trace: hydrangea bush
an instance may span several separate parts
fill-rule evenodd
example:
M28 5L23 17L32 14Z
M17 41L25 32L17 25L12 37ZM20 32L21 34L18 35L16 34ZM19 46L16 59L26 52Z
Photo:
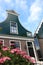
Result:
M2 46L2 43L0 41L0 65L34 65L35 61L36 62L34 58L27 55L25 51L23 51L18 48L13 48L11 45L11 48L5 47L7 46Z

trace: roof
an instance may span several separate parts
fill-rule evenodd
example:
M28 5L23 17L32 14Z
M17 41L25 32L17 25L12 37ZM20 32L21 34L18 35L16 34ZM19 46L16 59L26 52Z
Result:
M36 34L39 38L43 38L43 18L35 32L35 36Z
M39 24L39 25L36 30L35 33L39 33L38 32L43 22L43 18L40 23Z
M18 16L16 15L15 14L18 14L14 11L13 10L7 10L8 15L7 17L6 20L0 23L0 34L4 34L4 35L11 35L12 36L32 37L32 36L27 36L27 31L29 34L32 34L31 32L25 29L24 27L21 25L20 21L19 21ZM18 34L12 34L10 33L10 21L16 22L18 26ZM13 14L10 14L13 13ZM14 14L14 15L13 15Z

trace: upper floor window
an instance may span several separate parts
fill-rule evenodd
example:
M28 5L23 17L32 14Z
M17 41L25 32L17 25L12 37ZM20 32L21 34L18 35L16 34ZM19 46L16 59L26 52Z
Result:
M14 34L18 34L18 27L16 22L10 21L10 33Z

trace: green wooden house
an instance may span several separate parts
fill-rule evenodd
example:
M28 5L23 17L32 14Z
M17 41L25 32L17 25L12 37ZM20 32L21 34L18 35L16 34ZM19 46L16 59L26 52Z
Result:
M6 20L1 23L0 24L0 40L3 44L3 46L8 46L8 47L12 44L14 44L15 49L16 48L20 48L20 50L23 50L27 52L27 54L33 57L36 57L35 53L36 54L34 46L34 37L33 37L31 32L25 29L21 24L18 18L19 14L12 10L6 10L8 15L6 19Z
M38 56L39 60L43 61L43 20L42 20L39 25L35 32L35 33L34 37L37 38L38 42L39 48L37 51Z

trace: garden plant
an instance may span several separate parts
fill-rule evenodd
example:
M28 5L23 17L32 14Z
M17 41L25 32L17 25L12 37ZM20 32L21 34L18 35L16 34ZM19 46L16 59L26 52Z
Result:
M35 58L28 56L25 51L23 51L18 48L13 48L13 43L10 47L2 46L3 45L0 41L0 65L34 65L35 61L36 63Z

